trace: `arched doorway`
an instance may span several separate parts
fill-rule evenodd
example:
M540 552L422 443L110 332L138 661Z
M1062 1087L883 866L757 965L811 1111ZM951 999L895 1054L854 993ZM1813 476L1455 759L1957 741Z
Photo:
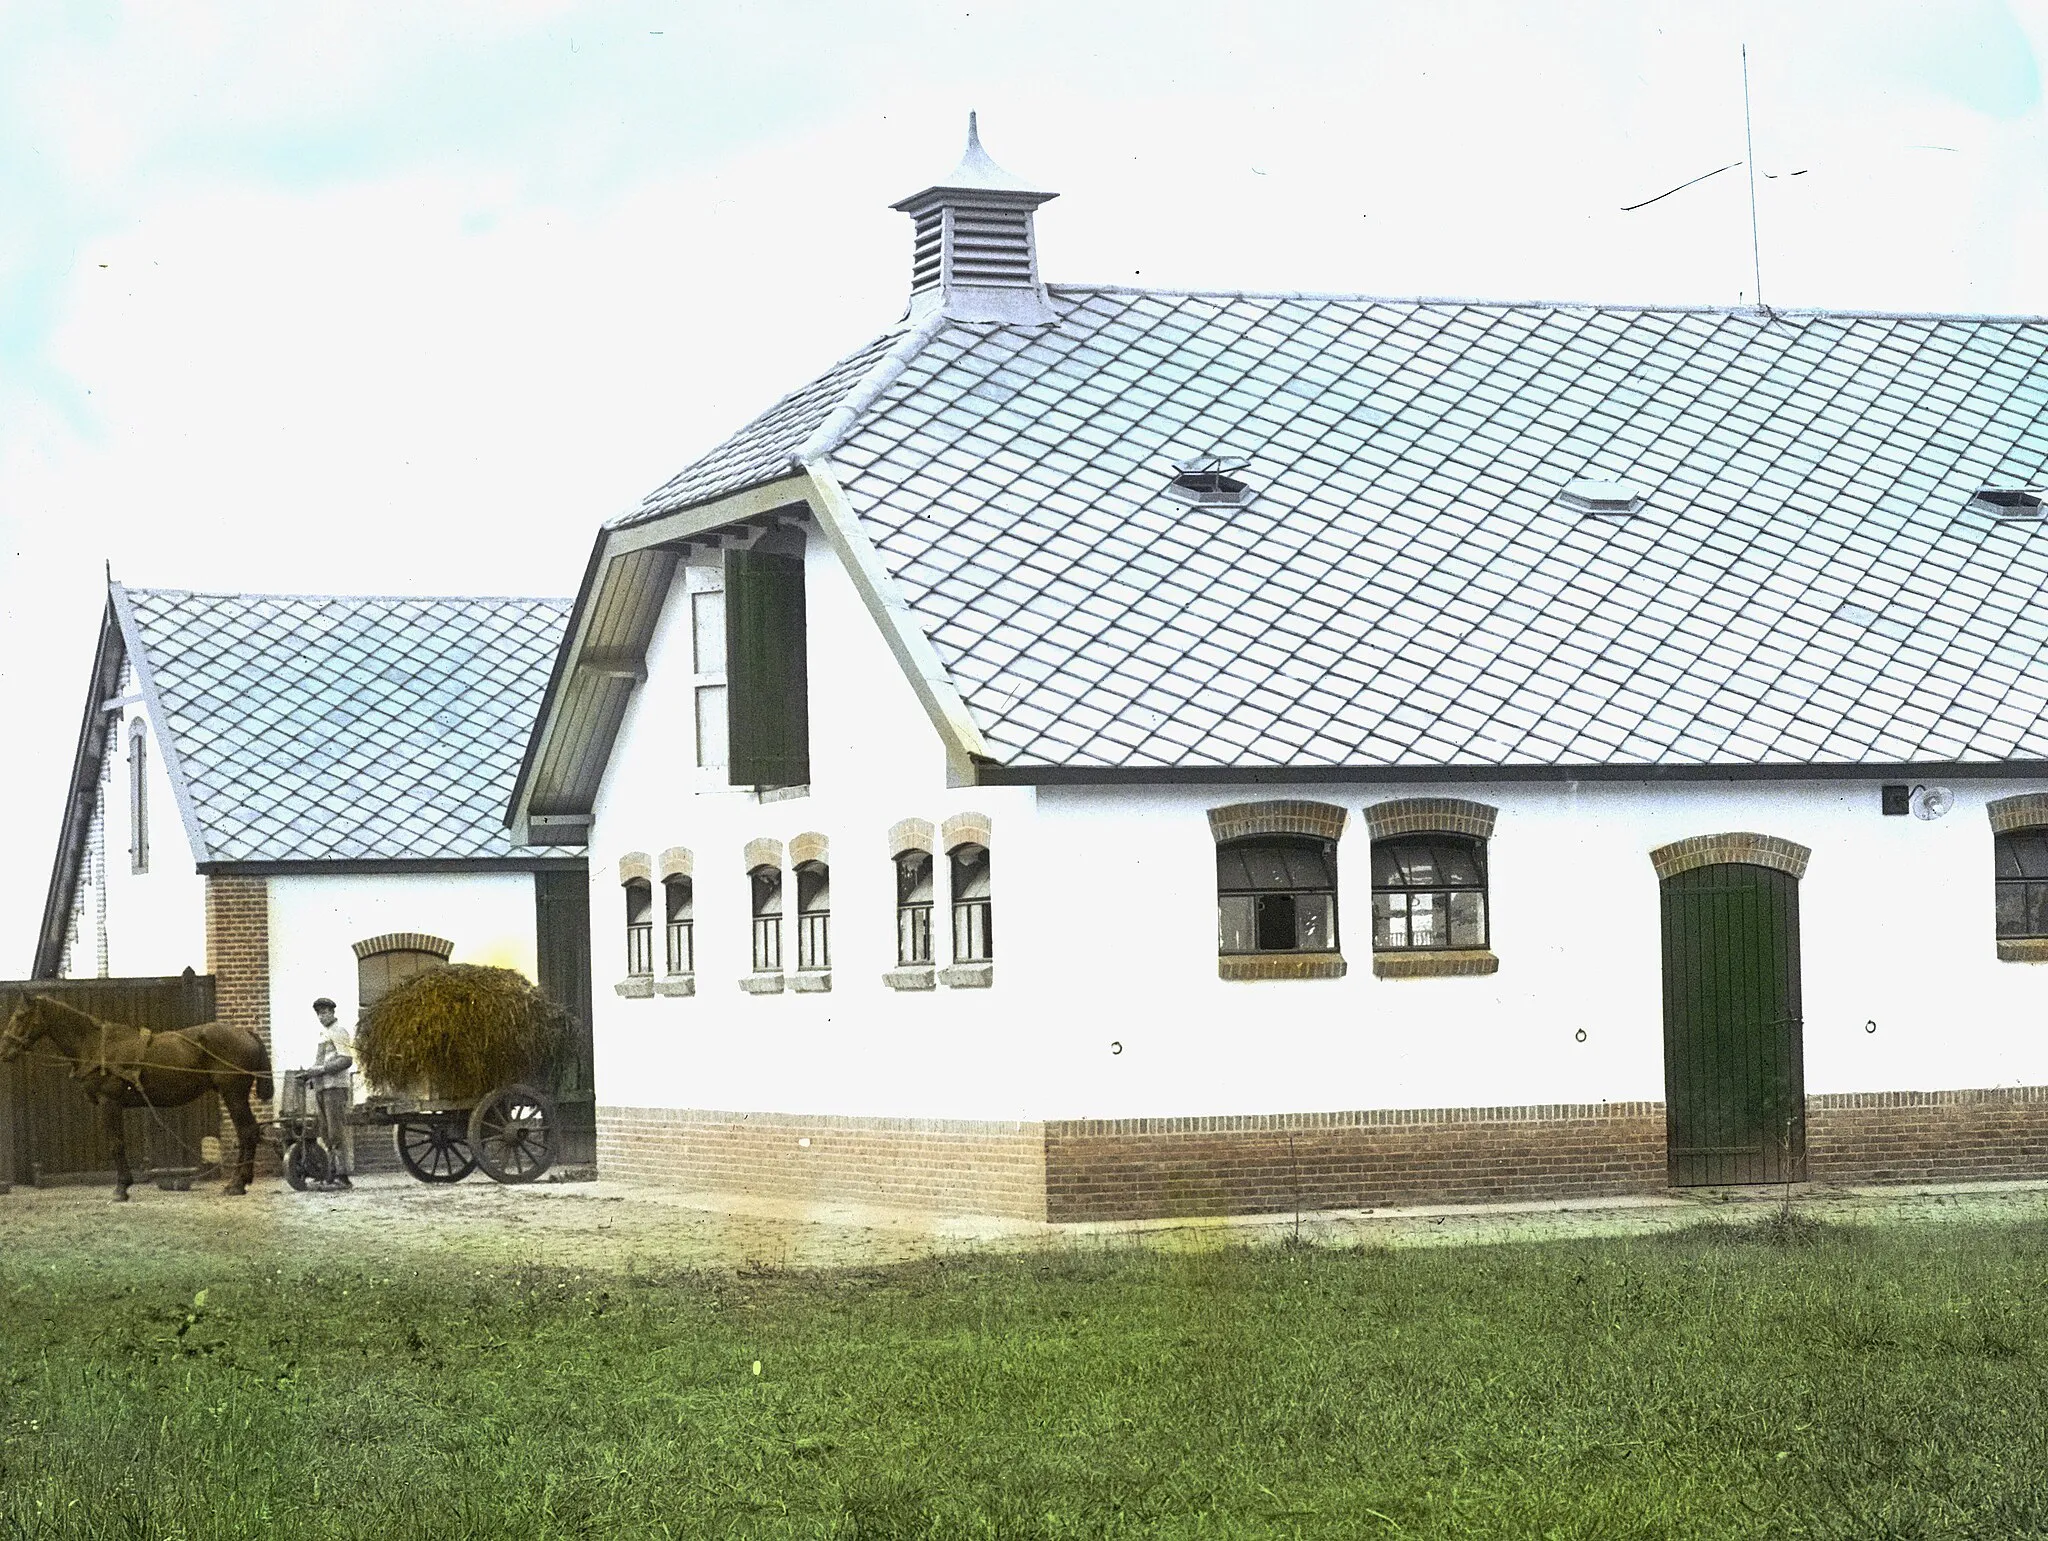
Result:
M1661 881L1663 1024L1669 1183L1676 1186L1803 1181L1806 1172L1799 908L1799 884L1810 852L1790 842L1747 833L1699 837L1651 852Z

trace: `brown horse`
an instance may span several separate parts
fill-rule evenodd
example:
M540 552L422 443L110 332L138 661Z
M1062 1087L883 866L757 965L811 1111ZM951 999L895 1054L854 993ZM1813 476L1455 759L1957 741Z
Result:
M224 1191L234 1195L245 1194L252 1179L258 1130L250 1105L251 1092L265 1100L273 1095L270 1058L260 1038L249 1030L213 1022L186 1029L158 1031L106 1022L49 997L26 994L0 1036L0 1064L17 1057L40 1039L47 1039L73 1065L72 1073L95 1103L116 1164L116 1200L126 1201L132 1181L125 1140L125 1110L138 1107L163 1108L186 1105L210 1090L218 1092L238 1134L239 1157L235 1175Z

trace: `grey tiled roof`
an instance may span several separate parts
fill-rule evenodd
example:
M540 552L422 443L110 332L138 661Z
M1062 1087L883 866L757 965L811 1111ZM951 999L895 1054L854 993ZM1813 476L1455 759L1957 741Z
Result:
M880 337L788 396L645 498L639 508L614 523L631 524L787 475L800 448L872 369L906 335L900 331Z
M1968 503L1977 485L2048 481L2048 321L2019 319L1419 302L1054 288L1061 323L1034 329L949 325L931 334L829 449L850 498L1000 761L1015 766L1128 767L1874 763L2048 758L2048 524L1999 520ZM1191 507L1165 495L1175 459L1216 450L1247 458L1248 507ZM1626 481L1648 495L1633 517L1593 518L1557 505L1558 491L1580 478ZM722 467L773 453L764 439L721 449ZM851 394L849 361L827 393Z
M512 848L503 825L503 805L561 638L570 603L558 599L392 598L220 595L133 589L125 591L211 861L467 858L519 855L576 856L579 850Z

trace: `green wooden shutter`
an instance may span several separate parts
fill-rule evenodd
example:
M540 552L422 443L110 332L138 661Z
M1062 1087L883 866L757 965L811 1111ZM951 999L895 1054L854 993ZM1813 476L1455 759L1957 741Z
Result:
M725 557L729 752L728 775L730 784L771 787L803 785L809 782L807 659L803 557L737 549Z

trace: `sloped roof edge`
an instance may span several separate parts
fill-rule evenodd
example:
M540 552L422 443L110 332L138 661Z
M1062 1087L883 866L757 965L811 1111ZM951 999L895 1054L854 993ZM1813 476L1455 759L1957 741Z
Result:
M117 692L127 657L127 643L112 601L110 585L96 644L86 703L73 759L66 800L30 977L39 980L56 978L61 970L65 943L92 814L97 800L101 764L104 756L103 705Z

